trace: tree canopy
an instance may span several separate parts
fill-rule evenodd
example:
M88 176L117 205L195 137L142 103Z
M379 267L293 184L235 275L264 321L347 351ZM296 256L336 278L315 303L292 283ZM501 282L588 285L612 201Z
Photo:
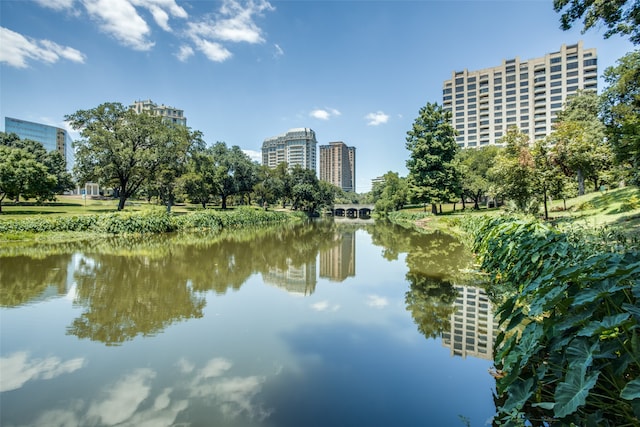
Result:
M607 68L604 73L604 78L608 85L602 95L602 110L607 135L615 155L616 162L624 168L631 183L640 184L640 50L635 50L620 58L617 65Z
M163 122L161 117L151 115L145 112L139 114L119 103L108 102L88 110L80 110L64 117L74 129L79 130L82 139L74 141L76 152L76 162L74 170L80 182L94 181L104 186L109 185L114 187L119 197L118 210L122 210L127 199L134 195L143 184L158 177L158 173L162 170L164 181L176 178L166 171L171 164L175 164L200 138L199 132L192 132L185 126Z
M17 200L21 197L30 198L36 198L39 202L56 199L54 196L74 187L71 176L66 170L66 161L56 149L48 153L41 143L26 139L21 139L15 134L1 132L0 137L0 202L6 198Z
M567 30L571 28L574 22L582 19L583 25L583 33L601 23L602 23L608 28L604 35L606 39L615 34L628 35L632 43L636 44L640 44L640 1L634 0L554 0L554 11L562 13L560 21L562 30Z
M409 173L407 178L411 198L419 203L432 204L432 213L437 213L436 204L449 202L455 199L461 194L459 173L455 165L454 160L459 148L455 140L455 130L451 124L451 114L436 103L434 104L428 103L419 110L419 115L415 120L411 130L407 132L406 147L410 152L410 157L406 163Z

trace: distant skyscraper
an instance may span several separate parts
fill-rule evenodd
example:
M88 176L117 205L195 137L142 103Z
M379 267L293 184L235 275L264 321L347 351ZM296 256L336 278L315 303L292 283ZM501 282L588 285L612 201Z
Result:
M68 133L65 129L43 124L7 117L5 117L5 133L15 133L22 139L27 139L40 142L48 152L56 150L62 154L66 162L67 170L71 170L73 165L72 144L72 140Z
M355 191L355 175L356 169L355 162L356 158L355 153L355 147L349 147L341 140L336 142L330 142L329 145L323 145L319 146L319 179L330 183L346 191Z
M319 260L320 270L319 274L321 278L327 278L331 281L338 282L344 281L347 277L351 277L355 276L355 252L356 248L354 231L338 233L334 236L334 246L328 249L320 251Z
M168 122L185 126L187 125L187 119L184 115L184 111L173 107L163 105L158 105L150 100L145 100L143 101L135 101L130 107L138 113L145 111L150 113L153 115L161 116L165 122Z
M315 132L308 128L294 128L283 134L265 139L262 146L262 164L270 168L274 168L279 164L283 162L287 163L289 168L299 165L303 168L316 171L316 148L317 142Z
M572 45L562 45L560 51L547 54L543 57L522 61L518 57L503 61L501 65L476 71L454 71L450 80L443 81L443 108L452 113L453 124L458 133L457 140L458 145L464 148L496 144L505 134L508 128L516 126L524 133L529 135L531 141L543 138L550 133L558 111L561 111L566 100L580 90L597 91L597 79L598 75L596 49L584 49L582 42Z

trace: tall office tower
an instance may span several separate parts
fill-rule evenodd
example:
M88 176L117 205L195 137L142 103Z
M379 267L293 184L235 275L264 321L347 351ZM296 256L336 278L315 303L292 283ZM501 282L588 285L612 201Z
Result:
M129 106L138 113L145 111L150 113L153 115L157 115L162 117L163 121L171 123L178 124L185 126L187 125L187 119L184 115L184 111L173 107L163 105L158 105L150 100L145 100L141 101L135 101Z
M451 112L453 124L458 133L457 142L461 148L484 146L499 143L500 138L505 135L507 128L515 126L528 135L531 141L543 138L550 133L558 111L562 111L565 101L579 90L597 91L597 57L595 48L584 49L582 42L572 45L563 45L559 51L547 54L543 57L522 61L518 58L503 60L502 65L475 71L454 71L450 80L443 81L443 108Z
M279 164L283 162L287 163L289 168L299 165L303 168L316 171L316 148L317 142L315 132L308 128L294 128L283 134L265 139L262 145L262 164L271 168L275 168Z
M329 145L323 145L319 146L319 179L330 183L346 191L355 191L355 147L349 147L343 142L340 141L336 142L330 142Z
M65 129L43 124L7 117L5 117L5 133L15 133L22 139L27 139L40 142L47 151L51 151L56 150L60 152L66 161L67 170L71 170L73 165L72 146L72 140L68 133Z
M442 346L450 348L451 356L460 356L464 358L470 356L488 360L493 360L493 346L498 330L498 326L494 316L491 304L485 291L479 287L457 285L456 289L458 293L458 297L455 302L456 312L451 315L450 322L450 330L442 333Z

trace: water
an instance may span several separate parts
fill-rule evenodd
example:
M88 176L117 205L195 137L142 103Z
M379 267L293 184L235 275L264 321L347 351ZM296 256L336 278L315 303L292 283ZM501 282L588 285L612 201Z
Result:
M425 235L394 226L317 222L310 225L255 231L237 231L222 237L188 235L99 240L86 242L0 248L0 357L0 425L7 426L477 426L490 425L494 410L492 394L495 383L488 373L494 329L490 308L481 289L460 285L459 272L468 267L469 256L459 242L445 234Z

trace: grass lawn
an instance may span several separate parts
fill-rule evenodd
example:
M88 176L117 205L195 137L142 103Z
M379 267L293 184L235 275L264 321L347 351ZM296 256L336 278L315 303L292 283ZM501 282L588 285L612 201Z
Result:
M549 220L559 224L569 222L587 227L597 227L608 225L618 228L627 236L636 236L640 239L640 187L627 187L608 191L588 193L582 196L566 200L566 210L565 201L559 200L548 203ZM416 224L426 229L441 230L447 229L455 218L465 215L496 215L504 212L503 208L496 208L488 209L483 205L479 211L472 210L473 205L468 204L465 211L461 211L461 204L442 204L442 214L436 216L430 215L430 206L425 210L421 207L404 208L403 213L419 215L423 213L424 217L415 219ZM540 213L542 216L542 205Z

